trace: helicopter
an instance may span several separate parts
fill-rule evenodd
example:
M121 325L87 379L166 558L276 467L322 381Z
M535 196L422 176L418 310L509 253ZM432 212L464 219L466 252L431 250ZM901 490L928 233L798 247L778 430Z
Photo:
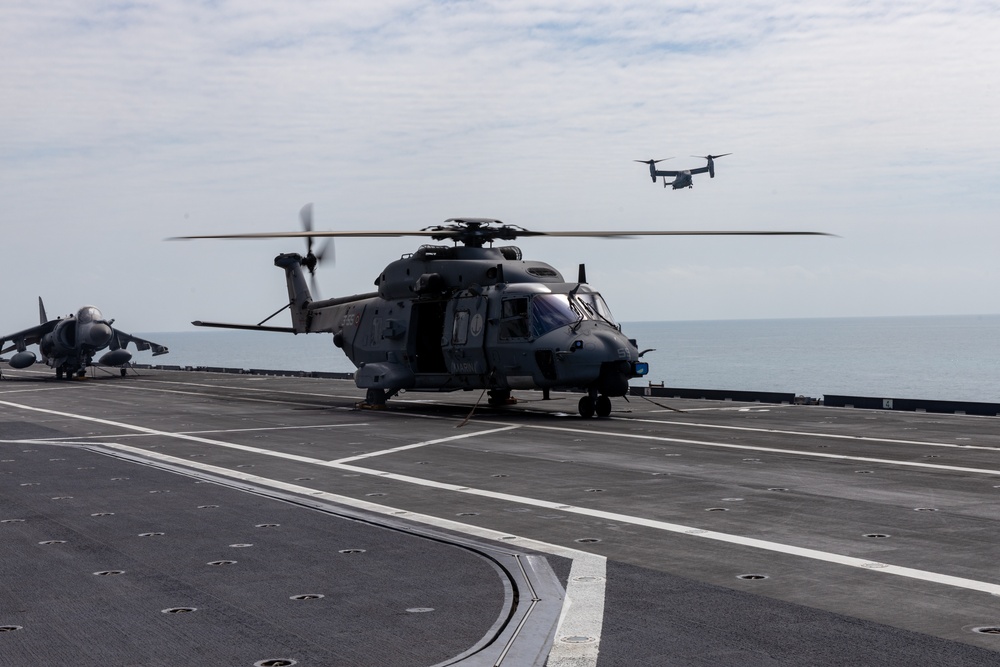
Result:
M415 231L313 231L311 204L299 211L304 231L186 236L174 239L306 238L306 255L282 252L273 261L285 274L289 302L257 325L194 321L195 326L294 333L327 333L356 367L354 382L367 393L362 407L384 409L388 400L403 390L431 391L482 390L488 394L488 404L497 408L517 402L510 394L514 389L554 390L582 391L577 408L583 418L610 416L612 397L626 396L631 379L647 375L649 368L635 340L627 337L600 293L588 284L583 263L573 281L545 262L524 259L519 247L495 243L542 236L620 238L656 235L826 235L820 232L743 231L533 231L492 218L450 218L442 224ZM314 281L314 272L326 249L313 253L314 237L420 237L452 245L426 244L388 264L373 282L378 291L314 301L305 273ZM264 324L287 308L291 313L291 327Z
M126 366L133 356L126 349L129 343L134 343L138 350L152 350L154 356L168 353L168 347L132 335L112 327L114 320L106 320L98 308L89 304L79 308L76 313L50 320L46 314L42 298L38 297L40 325L0 337L0 353L16 351L8 363L13 368L22 369L33 365L37 359L35 353L25 348L29 345L38 344L43 363L55 369L57 379L85 376L87 367L93 365L93 355L102 349L111 348L97 362L102 365L120 367L122 376L126 376ZM8 341L13 344L3 348Z
M669 184L675 190L685 188L693 188L693 174L704 173L708 172L711 178L715 178L714 160L733 153L727 153L719 155L691 156L706 159L708 164L704 167L684 170L656 170L656 164L673 158L660 159L638 160L634 161L649 165L651 179L655 183L658 176L663 177L663 184L665 189ZM667 183L666 176L674 177L674 181Z

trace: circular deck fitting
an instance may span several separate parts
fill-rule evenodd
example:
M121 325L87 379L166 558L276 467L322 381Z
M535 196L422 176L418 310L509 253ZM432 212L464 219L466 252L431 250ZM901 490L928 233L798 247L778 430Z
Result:
M51 499L54 500L58 500L73 499L73 497L71 496L60 496L56 497L52 497Z
M419 461L418 460L417 465L427 465L431 463L428 461Z
M424 613L433 612L435 608L421 607L412 607L405 610L409 613Z
M96 512L98 513L93 513L89 516L96 517L112 516L115 514L112 512Z
M601 538L580 538L575 540L576 542L581 543L596 543L601 542Z
M706 511L713 512L720 512L729 511L729 509L728 508L716 507L712 507L710 508L706 508L705 512Z
M52 458L48 460L51 462L54 461L64 461L67 459L63 458Z
M310 600L321 599L325 597L323 594L300 594L296 595L292 595L289 599L294 600Z
M111 478L111 481L121 481L131 479L128 477L115 477Z
M64 544L67 542L64 540L44 540L46 541L41 541L37 544L44 545Z
M742 460L745 462L760 462L760 458L743 458Z
M0 520L0 523L12 523L25 522L25 520L23 519L18 518L16 519L6 519Z
M296 480L294 481L310 481L314 479L311 477L298 477L294 479Z
M258 528L268 528L279 527L280 525L281 524L273 523L263 523L261 524L256 524L255 527Z
M220 506L218 505L200 505L196 507L198 508L196 509L204 509L217 508Z
M147 493L154 494L164 494L171 493L171 491L169 490L151 490Z
M255 662L253 667L289 667L298 663L293 659L280 659L268 659Z
M376 492L374 493L369 493L365 494L367 498L368 497L382 497L386 495L385 493L380 492Z
M983 634L1000 635L1000 626L982 626L982 627L974 627L971 631Z
M747 580L760 580L769 579L768 575L752 573L742 574L737 576L738 579Z
M669 453L662 455L665 457L678 457L682 455L678 453L677 453Z
M250 543L234 543L236 544L232 544L228 545L229 547L236 548L244 548L251 547L254 545Z
M499 540L508 541L517 539L517 536L512 536L506 535L508 536L502 536L498 538Z
M190 454L189 457L192 458L203 457L206 455L202 454Z
M597 641L595 637L579 635L563 636L559 640L560 642L572 644L582 644L593 643Z
M915 511L926 512L935 512L940 511L936 508L924 507L918 507L913 509L915 509Z
M723 498L720 500L727 502L733 502L742 501L745 499L743 498L733 497L729 497L727 498Z
M239 464L235 467L238 468L251 468L255 466L252 464Z
M114 576L123 574L126 572L119 570L107 570L105 571L99 571L93 572L94 575L99 576Z
M138 534L139 537L143 537L162 536L166 534L163 532L144 532L146 533L142 533Z
M789 491L789 489L784 487L771 487L767 489L768 491L779 492L785 492Z
M87 466L83 467L78 467L77 470L91 470L96 469L92 466Z
M211 561L207 563L207 565L214 566L223 566L235 564L238 562L234 560L217 560L215 561Z
M509 476L506 474L494 474L490 476L496 478L504 478Z
M344 554L356 554L365 553L366 551L365 549L355 548L350 548L348 549L339 550L339 553Z
M586 489L587 492L593 492L595 493L604 492L604 489L596 488Z
M39 483L35 482L32 482L28 483L20 483L20 486L24 487L31 486L39 485Z
M869 538L887 538L891 536L887 534L877 533L868 533L870 534L865 534L864 537Z
M17 631L23 629L22 626L12 625L2 625L0 628L0 632L10 632Z
M346 474L343 474L342 477L359 477L362 475L355 473L350 473Z
M940 455L934 454L927 454L929 455L925 455L924 458L940 458Z
M583 583L588 583L604 581L604 577L596 576L585 575L581 576L573 577L573 581Z
M480 514L477 512L461 512L456 514L456 516L477 516Z
M855 473L858 474L871 474L875 471L869 470L856 470Z
M189 607L175 607L161 610L161 613L168 614L179 614L190 613L198 610L197 608Z

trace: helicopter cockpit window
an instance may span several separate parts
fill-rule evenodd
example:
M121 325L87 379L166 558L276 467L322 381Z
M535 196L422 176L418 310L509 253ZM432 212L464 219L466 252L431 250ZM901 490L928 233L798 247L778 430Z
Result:
M574 324L583 317L571 303L567 295L559 294L539 294L532 299L531 306L530 328L532 337L538 337L563 326Z
M591 292L578 292L576 296L592 316L602 319L613 326L617 326L609 308L600 294Z
M517 297L502 300L499 336L502 339L528 338L528 297Z

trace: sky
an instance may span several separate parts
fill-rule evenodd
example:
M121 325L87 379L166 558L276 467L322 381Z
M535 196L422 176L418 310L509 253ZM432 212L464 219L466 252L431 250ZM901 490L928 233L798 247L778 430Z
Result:
M304 250L301 240L165 242L177 235L298 230L298 209L312 201L318 230L416 230L460 216L491 217L534 230L821 230L838 236L776 238L520 239L524 257L547 262L571 277L581 261L620 321L977 314L1000 313L1000 6L995 1L747 2L499 1L170 1L6 0L0 7L0 213L5 240L0 276L6 288L0 330L12 331L36 324L39 295L52 316L92 303L131 332L187 331L195 319L256 323L288 302L282 272L271 263L276 253ZM369 292L385 264L419 247L418 238L337 240L335 262L324 262L317 274L323 297ZM694 188L672 191L650 181L647 167L632 160L673 157L660 168L698 167L706 154L732 154L717 161L715 179L695 175Z

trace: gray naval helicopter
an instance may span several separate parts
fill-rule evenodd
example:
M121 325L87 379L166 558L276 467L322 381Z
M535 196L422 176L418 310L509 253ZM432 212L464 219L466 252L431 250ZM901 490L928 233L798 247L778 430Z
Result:
M83 306L74 314L52 320L48 319L41 297L39 297L39 325L0 337L0 354L17 351L8 362L11 367L21 369L29 367L37 361L35 353L26 349L28 345L38 344L43 363L55 369L57 379L85 376L87 367L93 365L93 357L100 349L111 348L98 361L102 366L120 367L122 376L126 375L126 366L133 356L126 350L128 343L134 343L138 350L152 350L154 356L168 353L167 347L121 331L112 327L114 320L107 320L95 306ZM3 349L8 340L13 344Z
M706 159L708 163L704 167L682 170L658 170L655 164L673 158L641 160L633 160L648 165L652 181L655 183L658 176L663 178L663 185L665 189L669 184L673 190L685 188L693 188L693 174L708 173L711 179L715 177L715 169L714 160L733 153L726 153L719 155L691 156ZM673 178L673 182L666 181L668 176Z
M276 256L274 264L285 271L289 303L257 325L194 321L197 326L303 333L328 333L356 366L355 385L367 390L364 407L380 408L401 390L435 391L484 390L492 407L512 404L511 390L526 389L583 391L578 408L584 418L609 416L612 398L627 395L630 381L649 372L636 341L625 336L600 293L588 284L583 264L575 280L568 280L548 263L523 259L519 247L493 244L528 237L631 237L649 235L756 235L821 234L817 232L692 231L536 232L488 218L451 218L443 224L416 231L313 231L311 204L300 211L305 231L177 237L185 239L306 238L307 254L287 253ZM417 236L453 245L424 245L387 265L374 281L377 292L314 301L304 273L313 274L328 245L314 255L314 237L392 237ZM291 311L292 327L264 326L266 322L287 308Z

